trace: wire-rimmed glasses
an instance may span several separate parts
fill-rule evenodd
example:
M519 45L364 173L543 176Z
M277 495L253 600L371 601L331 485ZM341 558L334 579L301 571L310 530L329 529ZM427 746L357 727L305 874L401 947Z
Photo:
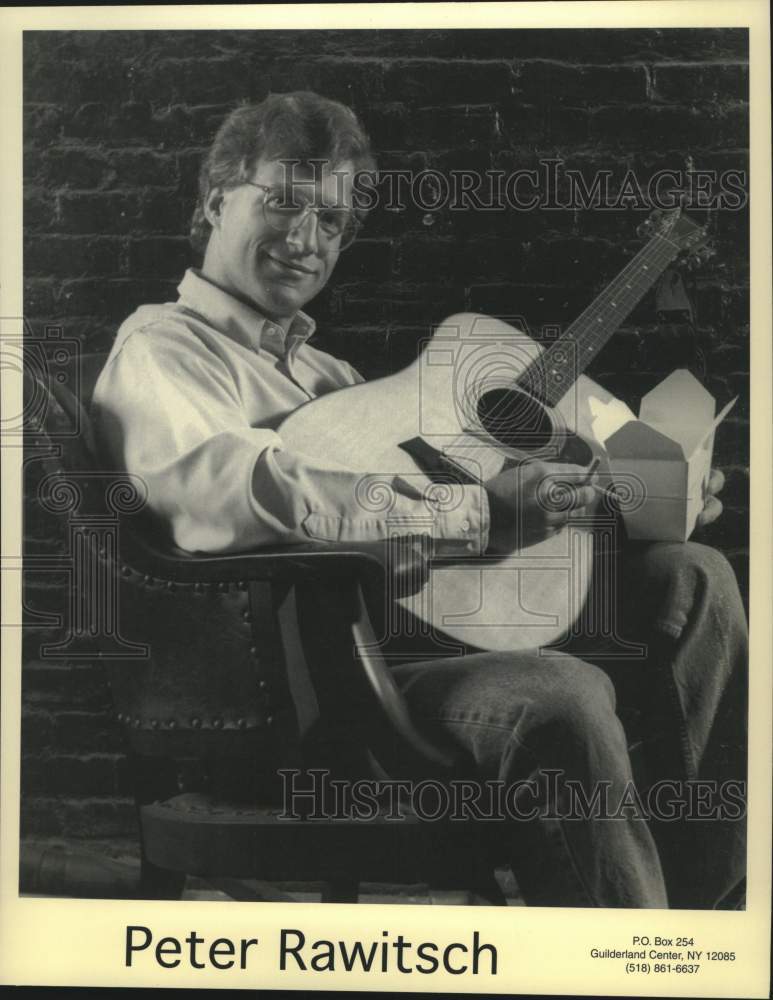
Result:
M311 204L300 204L288 191L245 180L244 183L262 190L264 194L262 205L264 218L267 224L276 231L284 233L301 225L309 213L316 214L318 222L318 231L327 243L331 244L338 241L337 249L341 251L347 248L353 243L362 224L357 218L353 210L345 207L327 206L318 207Z

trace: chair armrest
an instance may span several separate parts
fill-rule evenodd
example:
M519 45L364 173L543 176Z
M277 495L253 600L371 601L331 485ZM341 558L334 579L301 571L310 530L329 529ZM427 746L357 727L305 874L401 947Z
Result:
M182 584L244 583L253 581L292 582L301 579L360 579L367 586L384 587L384 571L390 571L397 594L409 594L418 591L427 579L430 541L426 536L410 536L369 543L317 542L271 547L244 553L208 555L193 554L160 540L149 531L139 531L125 523L122 532L122 560L136 570L155 579Z
M455 755L437 747L415 728L402 696L380 652L372 629L368 607L383 599L388 573L391 577L391 596L408 595L421 588L427 579L431 540L426 536L395 537L384 542L362 544L313 542L228 555L194 555L160 540L149 530L141 534L127 524L122 528L121 547L124 560L133 569L157 580L184 585L250 584L257 583L303 585L305 590L334 594L340 621L344 623L348 641L341 644L341 654L320 665L323 674L337 677L339 691L345 690L348 698L354 698L364 713L362 720L369 742L392 774L416 773L417 768L440 767L445 771L454 768ZM294 640L303 630L295 615L282 624L287 649L297 648ZM252 601L260 599L251 593L251 608L254 622L261 617ZM318 656L316 639L309 655ZM318 628L324 630L326 623L320 622Z
M413 776L421 773L428 767L450 773L456 770L465 758L465 753L437 745L416 727L404 698L391 672L386 665L372 630L371 618L362 592L359 597L357 613L351 624L351 633L357 653L351 683L362 690L371 706L369 740L379 760L392 777Z

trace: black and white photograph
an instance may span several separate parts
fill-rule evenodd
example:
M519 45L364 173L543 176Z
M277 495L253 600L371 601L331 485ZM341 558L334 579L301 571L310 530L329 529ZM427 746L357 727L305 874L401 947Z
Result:
M749 863L750 553L770 535L750 530L752 335L750 321L750 32L748 27L412 27L305 27L301 8L288 7L282 28L180 28L23 31L23 316L2 320L3 374L23 379L23 412L3 424L3 452L19 460L23 541L2 575L21 587L18 900L178 901L190 907L226 904L373 904L387 917L404 906L451 908L459 922L401 934L399 923L334 925L341 908L322 906L321 933L283 916L275 967L320 990L337 975L383 973L430 990L435 974L456 977L457 989L514 989L509 956L478 919L482 907L528 911L683 911L683 936L600 933L583 959L634 987L697 996L705 976L729 972L737 954L693 930L693 911L746 913ZM242 934L178 937L138 909L117 946L123 969L163 978L171 969L251 970L263 945Z

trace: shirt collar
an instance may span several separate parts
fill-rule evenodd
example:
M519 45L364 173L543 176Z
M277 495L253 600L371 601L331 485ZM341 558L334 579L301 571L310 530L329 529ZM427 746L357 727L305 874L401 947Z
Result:
M246 347L256 350L264 349L280 357L284 356L309 338L315 332L315 321L301 310L294 317L287 333L277 324L206 279L197 268L189 268L178 287L179 303L206 318L217 330Z

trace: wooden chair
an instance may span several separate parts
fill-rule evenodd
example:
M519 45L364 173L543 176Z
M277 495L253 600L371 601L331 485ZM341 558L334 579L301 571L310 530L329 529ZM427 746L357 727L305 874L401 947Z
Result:
M488 843L473 823L423 822L403 805L399 821L380 808L368 820L346 805L327 820L318 817L321 801L301 795L294 818L284 818L290 781L296 789L332 778L347 782L404 777L452 777L465 763L418 732L380 651L372 622L383 605L388 574L396 587L420 586L426 553L421 539L400 539L362 551L340 544L306 544L236 555L195 557L174 547L145 516L143 485L129 476L102 472L96 462L92 430L85 407L89 381L53 380L33 368L26 371L31 391L46 398L45 414L27 428L27 444L42 457L41 502L68 519L72 573L70 627L67 639L47 655L97 655L105 665L115 709L131 762L141 841L142 898L179 898L187 875L197 875L239 899L291 899L271 883L321 881L324 901L355 901L361 882L414 883L473 891L475 900L502 904ZM80 371L98 370L101 358L80 357Z

